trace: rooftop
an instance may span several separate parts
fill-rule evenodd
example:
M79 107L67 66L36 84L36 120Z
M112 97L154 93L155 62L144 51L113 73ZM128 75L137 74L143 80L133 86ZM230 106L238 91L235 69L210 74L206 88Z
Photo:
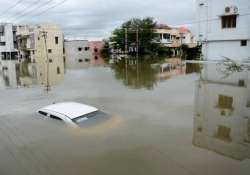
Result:
M47 110L59 113L65 115L71 119L73 119L79 117L83 115L89 114L89 113L97 111L98 109L94 107L78 103L72 102L67 102L63 103L59 103L47 106L39 110Z

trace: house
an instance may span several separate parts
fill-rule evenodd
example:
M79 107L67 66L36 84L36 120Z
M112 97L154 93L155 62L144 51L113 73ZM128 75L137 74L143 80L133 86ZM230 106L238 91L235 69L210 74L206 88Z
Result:
M202 45L202 51L203 59L208 62L204 63L200 78L196 83L195 105L194 116L194 129L193 141L194 145L211 150L221 154L235 159L242 160L250 158L250 73L243 65L247 65L246 61L250 56L249 40L250 36L249 30L250 26L250 20L249 15L245 15L250 11L250 1L246 0L222 0L218 1L212 0L196 0L198 24L197 22L197 34L199 37L199 41ZM220 62L226 58L228 58L242 67L242 70L232 72L228 69L232 62L227 64Z
M199 38L199 42L202 42L203 46L203 55L205 60L220 60L226 57L236 60L240 60L249 59L250 51L250 34L249 30L250 26L250 19L249 10L250 0L222 0L218 1L214 0L197 0L196 6L197 10L197 19L198 23L197 28Z
M5 80L6 85L13 87L17 87L16 66L18 52L17 51L16 32L16 26L13 25L9 23L3 23L1 24L0 25L0 53L1 57L0 58L0 72L2 72L3 79Z
M18 66L20 75L19 80L21 85L40 84L52 85L61 82L64 78L64 71L63 48L63 34L57 25L23 25L17 27L18 55L19 64Z
M65 61L65 65L66 69L76 69L83 68L89 66L91 59L92 56L89 44L90 43L86 40L65 40L64 43L66 60Z
M179 49L182 44L185 44L189 46L190 47L195 47L197 44L195 38L195 37L188 28L184 27L171 27L167 25L163 24L157 24L155 28L155 34L156 32L159 36L160 43L169 48L171 48L172 51L174 56L179 55L180 51L180 49Z

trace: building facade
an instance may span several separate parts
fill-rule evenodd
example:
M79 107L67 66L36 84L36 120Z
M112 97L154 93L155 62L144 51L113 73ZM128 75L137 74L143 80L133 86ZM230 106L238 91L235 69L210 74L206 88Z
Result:
M195 37L188 28L184 27L171 27L167 25L159 24L158 24L155 30L156 33L159 34L159 38L161 43L168 47L174 47L172 48L179 47L183 44L185 44L189 46L189 47L193 47L196 46L196 42Z
M64 78L64 73L63 40L64 42L63 34L57 25L36 25L32 26L29 25L25 26L18 26L17 29L18 52L19 66L19 72L20 76L19 81L21 85L40 84L52 85L61 82Z
M250 23L249 16L244 14L250 11L250 1L246 0L197 0L197 17L200 21L197 25L198 31L199 41L202 45L202 51L203 59L209 62L204 63L200 78L196 84L194 119L194 132L193 141L194 145L214 151L232 158L242 160L250 158L250 73L248 69L250 65L246 62L250 56L249 40L250 29L249 27ZM233 60L228 63L218 62L226 58ZM241 69L231 71L230 66L237 66Z
M17 51L16 32L16 26L13 25L9 23L3 23L1 24L0 25L0 56L1 54L0 63L0 71L4 80L6 85L9 86L16 87L17 85L16 68L16 64L18 57L17 58L18 53Z
M172 48L172 51L174 55L179 55L179 49L182 44L184 44L188 46L189 47L193 47L197 46L197 43L194 34L192 34L190 30L185 27L171 27L167 25L162 24L158 24L155 29L155 34L156 32L159 36L160 43L167 47Z
M196 7L197 5L197 21L199 21L197 28L199 38L198 40L203 43L203 53L204 59L209 60L219 60L223 59L227 57L231 59L240 60L249 59L250 51L250 17L249 12L250 0L219 0L221 1L213 0L197 0Z
M66 69L76 69L88 67L90 63L91 59L91 53L89 43L87 40L65 40L64 44L65 50L66 61L65 62Z
M101 51L103 48L105 43L102 41L89 41L90 50L91 54L91 64L94 65L104 65L105 63L103 57L102 59Z

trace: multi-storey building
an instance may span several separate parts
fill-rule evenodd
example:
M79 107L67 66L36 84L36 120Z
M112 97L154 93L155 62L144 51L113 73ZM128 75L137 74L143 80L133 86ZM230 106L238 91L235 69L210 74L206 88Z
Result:
M27 25L22 26L18 26L17 31L18 51L19 51L18 55L20 64L19 63L20 81L20 85L28 85L36 83L41 84L51 85L56 84L62 81L64 77L64 73L63 40L63 34L57 25L33 25L35 26Z
M189 47L193 47L196 46L196 42L195 37L188 28L184 27L171 27L167 25L166 25L161 24L157 25L155 29L157 34L159 34L160 42L168 47L179 47L183 44L185 44L189 46Z
M12 26L14 25L7 23L4 23L0 24L0 56L1 54L0 61L0 67L4 80L6 80L5 83L9 86L16 87L17 85L16 68L17 56L17 52L16 33L16 26Z
M240 160L250 158L250 73L247 69L250 65L246 62L250 55L249 39L250 37L250 20L248 12L250 11L250 1L246 0L197 0L196 7L197 5L198 31L199 40L202 44L202 49L203 59L206 60L201 73L201 77L196 86L193 143L196 145ZM226 58L230 59L238 64L227 62L216 63ZM236 71L231 71L230 66L235 66L240 68Z
M89 66L91 58L91 53L88 41L86 40L65 40L64 42L66 61L66 68L69 69L73 69L84 68L88 66Z
M197 44L195 38L195 37L191 32L190 30L185 27L171 27L167 25L162 24L158 24L155 29L155 32L159 35L160 43L161 43L167 47L172 48L174 55L178 55L180 46L183 44L187 45L190 47L195 47Z
M220 60L226 57L237 60L249 59L250 51L250 17L249 12L250 0L219 0L221 1L213 0L197 0L196 7L197 5L197 19L198 23L197 28L199 38L198 40L203 43L203 53L204 59L211 60Z

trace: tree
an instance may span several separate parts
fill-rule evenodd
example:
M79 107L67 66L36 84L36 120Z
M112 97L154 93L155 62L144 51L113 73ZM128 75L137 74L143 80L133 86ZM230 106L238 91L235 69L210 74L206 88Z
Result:
M138 50L140 54L145 54L152 53L156 52L159 46L160 45L156 42L158 38L158 36L154 31L156 24L156 23L153 19L153 18L148 17L143 19L135 18L134 18L122 24L122 26L114 30L113 33L112 37L110 39L111 42L116 44L116 46L124 51L125 49L125 32L127 29L127 41L128 47L136 47L137 41L136 31L138 30L138 44L139 48Z
M104 45L101 51L101 55L105 58L107 58L109 56L110 52L109 44L108 41L104 40Z

